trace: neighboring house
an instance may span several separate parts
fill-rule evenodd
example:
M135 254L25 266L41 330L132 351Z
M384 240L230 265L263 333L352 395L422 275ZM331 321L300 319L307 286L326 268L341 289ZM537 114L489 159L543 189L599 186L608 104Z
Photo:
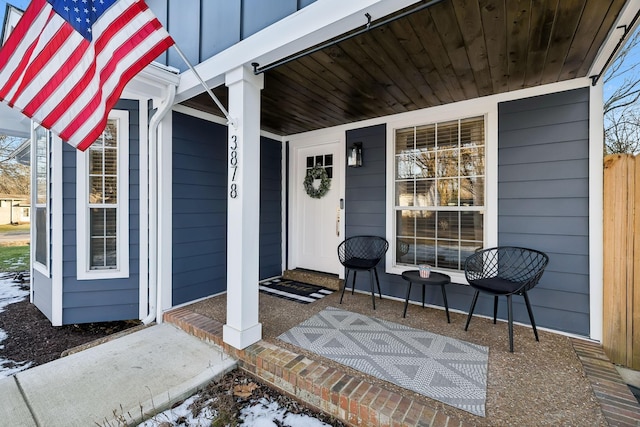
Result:
M113 113L106 133L85 153L77 152L38 127L32 137L33 203L34 210L32 300L54 325L136 318L151 321L175 305L226 292L228 306L224 340L240 349L260 339L257 280L280 275L284 269L303 268L343 275L335 250L344 237L367 233L386 237L391 247L379 272L384 295L401 298L407 289L399 274L423 262L449 274L457 285L448 289L450 307L467 312L472 296L462 273L465 256L482 246L519 245L546 251L551 261L540 283L530 296L538 326L557 331L602 340L602 74L621 37L632 30L640 5L636 0L549 2L370 0L246 0L231 2L147 0L205 81L230 109L231 127L172 48L131 82ZM331 176L331 190L321 199L308 198L302 184L307 170L320 163ZM357 142L362 144L363 167L346 167L346 150ZM475 313L491 315L492 299L480 297ZM515 319L529 323L523 302L516 299ZM364 274L356 287L368 290L368 278ZM498 316L507 317L504 304ZM396 249L407 243L409 252Z
M13 224L22 224L30 222L30 214L29 195L0 195L0 225Z

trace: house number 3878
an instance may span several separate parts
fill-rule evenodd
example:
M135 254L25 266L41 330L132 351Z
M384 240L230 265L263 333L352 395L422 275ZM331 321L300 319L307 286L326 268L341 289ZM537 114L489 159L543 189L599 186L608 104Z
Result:
M238 157L238 144L236 135L231 135L230 149L229 158L229 163L230 167L233 171L230 184L229 196L234 199L238 197L238 186L236 182L236 175L239 164Z

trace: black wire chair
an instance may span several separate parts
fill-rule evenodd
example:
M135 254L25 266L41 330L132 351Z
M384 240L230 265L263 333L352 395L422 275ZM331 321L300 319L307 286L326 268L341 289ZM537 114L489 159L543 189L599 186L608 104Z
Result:
M369 271L373 309L375 309L374 275L380 297L382 299L378 275L376 267L388 250L389 244L384 238L377 236L354 236L348 238L339 245L337 250L340 263L345 267L346 273L340 301L342 303L344 292L347 286L350 271L353 271L352 288L352 294L354 293L356 277L358 271Z
M513 326L512 295L523 295L536 341L539 340L531 307L527 292L533 288L539 281L550 259L545 253L531 249L505 246L481 250L468 257L465 262L465 276L471 287L475 289L475 293L471 305L465 327L467 331L480 292L488 293L494 296L494 313L493 320L496 324L498 301L498 296L506 296L508 305L508 324L510 351L513 352Z

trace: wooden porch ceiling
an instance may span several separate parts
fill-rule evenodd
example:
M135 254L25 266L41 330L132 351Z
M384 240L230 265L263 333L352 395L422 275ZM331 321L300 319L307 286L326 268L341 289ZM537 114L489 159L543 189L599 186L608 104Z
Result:
M281 135L287 135L509 91L586 76L597 53L613 26L626 0L445 0L432 6L266 72L265 87L262 92L262 129ZM205 92L182 103L217 115L221 114ZM226 106L227 89L219 86L214 91Z

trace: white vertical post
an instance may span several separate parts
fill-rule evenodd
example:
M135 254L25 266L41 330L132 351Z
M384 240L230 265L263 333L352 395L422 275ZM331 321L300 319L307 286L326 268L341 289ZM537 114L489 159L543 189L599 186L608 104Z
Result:
M261 325L258 321L258 311L259 249L258 244L259 226L260 152L260 92L263 87L264 75L256 75L247 67L239 67L226 74L225 83L229 90L229 113L237 122L237 127L229 126L227 162L228 173L227 192L228 199L227 218L227 323L223 328L223 338L224 342L238 349L242 349L260 340L262 335Z
M157 255L158 267L156 298L156 323L163 323L162 313L172 307L173 275L173 264L172 260L173 248L172 232L173 228L172 222L173 214L172 206L173 198L172 186L173 180L172 169L172 115L170 109L162 119L158 127L157 144L157 174L158 188L157 201L158 205L157 218L158 235L157 242Z
M604 255L603 246L604 242L603 187L603 156L604 138L603 131L604 127L603 96L603 83L601 79L598 84L590 87L589 113L589 276L590 330L589 335L591 339L601 342L603 337L603 290L604 270L603 259Z

